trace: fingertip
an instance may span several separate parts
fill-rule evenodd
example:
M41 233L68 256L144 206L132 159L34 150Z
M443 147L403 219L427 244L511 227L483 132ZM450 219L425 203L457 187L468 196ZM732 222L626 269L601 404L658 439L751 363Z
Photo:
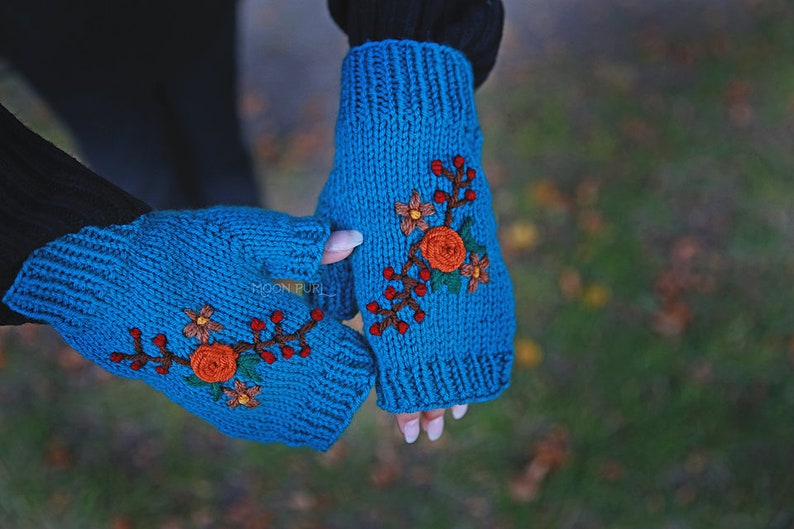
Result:
M339 230L331 233L324 246L324 252L321 260L321 264L331 264L342 260L349 256L355 248L363 243L363 234L356 230Z
M452 406L451 411L452 415L455 420L458 420L464 417L467 412L468 408L468 404L463 404L461 405L456 405Z
M321 264L330 264L335 263L344 259L348 257L352 252L353 248L347 250L335 251L324 250L321 260Z

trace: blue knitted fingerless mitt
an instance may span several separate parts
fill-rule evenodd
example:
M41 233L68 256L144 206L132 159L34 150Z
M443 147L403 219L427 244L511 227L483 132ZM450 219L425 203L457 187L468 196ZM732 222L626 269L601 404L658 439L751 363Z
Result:
M260 441L327 449L340 435L371 388L374 376L372 358L361 336L304 303L300 297L269 281L273 278L316 280L324 243L330 234L326 224L312 218L293 218L283 214L253 208L219 207L197 211L165 211L146 214L130 224L103 228L89 227L51 242L30 255L3 301L18 313L51 324L71 346L112 373L143 380L191 412L203 418L228 435Z
M365 333L376 356L378 404L389 412L412 412L489 399L498 395L509 383L515 322L511 282L500 252L489 189L480 164L482 138L476 115L471 67L463 53L439 44L408 41L386 41L366 44L351 50L343 65L341 99L336 132L336 155L333 171L320 198L317 215L330 221L334 229L355 229L364 233L364 243L348 261L332 265L323 273L323 286L333 294L314 299L337 318L349 318L359 309L363 315Z

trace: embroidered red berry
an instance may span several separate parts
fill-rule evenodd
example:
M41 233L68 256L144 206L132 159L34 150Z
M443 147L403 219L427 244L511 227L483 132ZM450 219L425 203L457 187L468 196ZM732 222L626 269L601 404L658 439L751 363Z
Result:
M374 335L375 336L381 336L382 332L379 325L377 323L373 323L369 329L370 334Z
M284 345L286 346L281 346L281 351L282 355L285 359L289 359L294 355L295 351L293 347Z
M465 162L464 158L463 157L458 155L454 157L453 161L453 165L457 168L458 168L462 167Z
M251 321L250 326L253 331L257 332L261 331L265 329L266 325L263 321L257 318L253 318Z
M166 342L166 338L164 334L158 334L152 339L153 344L159 347L161 347L165 346Z
M135 339L139 339L141 337L141 333L140 329L136 328L132 328L129 332L131 336Z
M396 289L392 286L390 286L386 288L384 292L384 296L389 300L393 300L396 294Z
M428 281L430 278L430 270L426 268L420 271L419 274L420 279L424 281Z
M300 358L305 358L309 356L311 352L311 350L309 346L305 346L300 349L299 354Z
M120 363L122 361L123 357L122 353L116 352L115 352L110 355L111 362L112 361L116 363Z
M431 170L436 176L440 175L443 169L443 165L441 161L439 160L435 160L431 162Z
M283 313L281 310L277 310L270 316L270 320L274 323L280 323L283 319Z
M142 362L137 360L136 359L130 366L130 368L136 371L142 368L143 366Z
M404 321L400 321L397 328L400 334L404 334L407 332L408 328L408 324Z
M369 312L374 314L377 313L380 308L379 304L375 301L372 301L366 305L366 308Z
M311 311L310 315L312 320L313 320L317 322L322 321L324 317L324 313L321 309L317 308Z
M472 201L476 198L476 192L470 189L467 189L464 194L464 198L467 200Z
M436 190L433 197L434 202L438 203L442 203L447 200L448 196L446 192L440 190Z
M421 311L417 311L414 315L414 318L417 323L421 323L424 320L425 316L425 312L420 310Z
M155 369L155 371L159 374L164 375L168 374L169 370L166 367L162 366L157 366Z
M467 171L467 177L469 181L473 180L476 175L476 171L474 169L470 168Z
M420 283L414 288L414 292L419 296L424 296L427 292L427 288L425 284Z
M260 355L260 356L263 360L269 364L271 364L275 362L276 361L276 357L272 352L268 351L263 351Z
M394 275L395 272L393 268L389 266L389 267L384 268L383 273L384 278L388 280L392 279Z

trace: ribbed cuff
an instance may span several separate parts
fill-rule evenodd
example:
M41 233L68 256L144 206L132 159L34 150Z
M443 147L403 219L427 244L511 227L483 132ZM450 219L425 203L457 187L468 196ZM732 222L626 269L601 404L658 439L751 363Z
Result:
M404 413L450 407L454 405L489 400L498 396L509 384L513 355L511 350L497 353L485 354L477 352L457 354L446 358L438 357L412 365L380 365L377 379L378 405L387 412L396 413Z
M34 251L24 263L13 284L4 297L3 302L16 312L30 318L47 322L60 331L78 328L85 319L94 315L97 301L108 294L108 290L112 287L111 280L128 248L133 229L129 226L109 228L86 227L77 233L64 236Z
M423 43L405 40L388 40L364 44L352 49L344 60L342 71L342 82L339 121L364 122L373 121L372 125L378 126L382 120L394 120L398 122L425 123L432 126L443 127L445 123L459 123L476 127L477 123L474 101L474 87L471 66L463 53L447 46L427 42Z

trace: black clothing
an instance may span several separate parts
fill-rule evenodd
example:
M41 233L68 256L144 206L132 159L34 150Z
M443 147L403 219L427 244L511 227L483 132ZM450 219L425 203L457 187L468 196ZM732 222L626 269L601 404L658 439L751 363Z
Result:
M126 190L104 179L21 124L12 114L0 105L0 299L8 290L29 253L50 241L89 225L126 224L152 208L138 197L146 197L153 207L184 208L221 204L254 204L258 197L250 160L241 139L235 108L235 2L211 0L139 0L123 3L94 0L61 3L48 0L12 0L0 3L0 54L25 76L68 125L79 142L83 154L97 172L122 185ZM328 0L328 6L334 20L346 32L351 46L390 38L438 42L462 50L472 63L477 86L484 81L494 64L502 32L503 10L500 0ZM25 319L0 302L0 325L24 323Z

